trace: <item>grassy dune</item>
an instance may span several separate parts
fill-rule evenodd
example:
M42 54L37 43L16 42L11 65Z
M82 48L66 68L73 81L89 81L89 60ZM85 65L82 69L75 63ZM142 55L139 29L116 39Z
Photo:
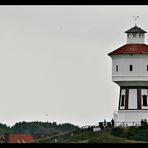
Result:
M75 133L72 135L67 133L63 134L50 137L49 137L42 139L37 140L39 141L34 141L34 143L55 143L55 139L57 139L57 143L147 143L143 141L129 140L125 138L119 137L118 137L111 135L111 129L105 129L107 130L103 130L99 132L86 132L88 131L83 132Z

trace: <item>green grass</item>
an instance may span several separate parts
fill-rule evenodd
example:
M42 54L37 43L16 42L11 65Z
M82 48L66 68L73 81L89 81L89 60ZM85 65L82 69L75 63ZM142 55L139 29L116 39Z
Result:
M143 141L129 140L127 139L122 137L118 137L111 135L111 129L105 129L107 130L103 130L99 132L86 132L88 131L76 133L72 136L71 134L63 134L50 137L49 137L42 139L38 140L38 144L39 143L53 143L55 142L55 138L57 139L57 143L147 143ZM37 142L37 141L33 141L36 142Z
M124 138L118 137L116 137L110 134L111 130L104 130L100 132L87 132L79 134L69 138L66 140L64 141L67 142L73 142L84 143L82 142L91 143L137 143L140 141L128 140Z
M144 125L146 126L134 127L130 127L124 128L120 127L114 128L112 129L111 134L112 135L120 137L122 137L126 138L130 140L139 140L148 142L148 125Z

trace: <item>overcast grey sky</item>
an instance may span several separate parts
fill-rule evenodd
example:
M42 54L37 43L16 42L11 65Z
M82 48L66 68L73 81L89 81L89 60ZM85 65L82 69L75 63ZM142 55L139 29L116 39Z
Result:
M112 6L83 5L56 6L52 5L32 6L15 6L0 6L0 122L12 125L16 122L23 121L45 121L61 123L69 122L81 126L89 124L95 124L104 119L111 120L114 110L117 110L118 105L119 87L111 81L111 59L107 54L112 51L125 44L126 44L126 34L123 32L134 26L133 15L140 15L137 25L148 32L148 6ZM146 35L146 44L147 42L147 33Z

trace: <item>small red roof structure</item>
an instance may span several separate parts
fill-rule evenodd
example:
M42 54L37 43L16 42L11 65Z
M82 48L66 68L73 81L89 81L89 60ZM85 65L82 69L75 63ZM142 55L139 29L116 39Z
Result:
M31 142L33 139L31 135L25 134L6 134L5 139L5 143L24 143Z
M148 54L148 45L144 44L126 44L117 49L112 52L111 51L108 55L110 56L111 55L126 54Z

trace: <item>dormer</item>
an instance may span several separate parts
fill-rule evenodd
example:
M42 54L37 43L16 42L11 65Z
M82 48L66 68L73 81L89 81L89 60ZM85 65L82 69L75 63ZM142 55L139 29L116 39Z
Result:
M144 44L145 37L145 33L147 33L147 32L140 28L135 25L135 26L130 29L124 32L127 33L127 44Z

